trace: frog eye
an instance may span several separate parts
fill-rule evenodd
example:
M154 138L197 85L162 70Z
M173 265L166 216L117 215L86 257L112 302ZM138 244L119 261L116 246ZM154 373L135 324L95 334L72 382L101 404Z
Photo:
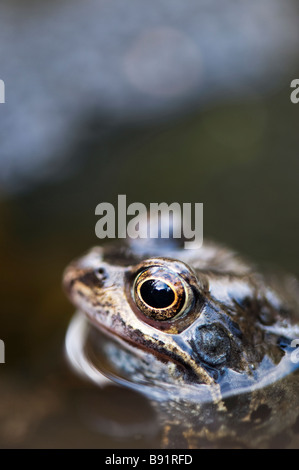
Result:
M168 320L178 316L190 308L193 301L193 293L188 283L177 273L163 267L157 266L152 266L139 273L135 280L133 287L134 297L137 306L144 315L158 321Z

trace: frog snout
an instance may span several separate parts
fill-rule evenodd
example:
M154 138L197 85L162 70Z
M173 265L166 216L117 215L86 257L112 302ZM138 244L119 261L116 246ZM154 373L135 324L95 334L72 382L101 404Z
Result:
M63 278L63 283L64 287L69 294L80 284L88 288L93 289L98 288L102 288L106 279L106 274L105 269L101 267L96 269L93 268L89 269L81 269L79 265L70 265L65 271Z
M105 279L105 269L101 266L102 258L102 247L96 247L91 250L86 254L80 258L74 261L68 266L64 272L63 279L63 283L65 290L69 293L72 291L76 283L79 282L89 287L100 287Z
M79 275L77 268L72 264L67 267L64 272L63 277L63 286L66 292L69 294L71 293L75 284L78 279L78 275Z

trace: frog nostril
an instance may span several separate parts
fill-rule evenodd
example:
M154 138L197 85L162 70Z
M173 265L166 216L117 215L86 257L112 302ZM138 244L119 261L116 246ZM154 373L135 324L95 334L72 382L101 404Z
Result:
M103 281L107 279L107 273L105 269L101 267L97 269L96 273L98 278L102 281Z
M80 282L87 286L91 288L96 287L102 287L103 285L103 279L98 277L95 273L91 271L92 272L87 272L80 277Z

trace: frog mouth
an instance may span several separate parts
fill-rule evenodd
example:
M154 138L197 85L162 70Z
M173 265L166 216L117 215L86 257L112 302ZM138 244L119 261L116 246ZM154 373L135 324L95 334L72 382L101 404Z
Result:
M111 328L104 323L99 321L99 318L93 316L80 309L80 316L85 317L87 322L96 330L103 334L106 338L117 344L123 349L131 353L131 355L142 360L147 356L155 357L155 359L163 364L173 365L185 378L188 383L211 385L216 385L214 378L199 364L192 359L186 347L181 342L173 341L174 348L170 348L165 345L163 346L161 341L157 342L152 339L147 339L140 330L135 330L127 326L124 327L125 329L119 332L117 328Z
M173 396L177 396L178 388L182 392L182 384L179 382L162 380L158 377L152 381L148 381L145 377L143 380L135 380L135 376L128 377L117 369L114 362L107 365L107 354L105 354L97 347L105 343L114 345L116 351L121 347L123 352L128 353L134 358L142 358L142 348L138 348L140 352L136 354L136 344L130 344L120 336L117 336L105 327L101 328L94 328L93 324L83 311L77 311L70 323L67 332L65 342L65 349L66 357L73 369L82 376L86 376L100 387L103 387L112 382L128 387L148 395L152 398L155 392L161 400L167 400L167 397ZM182 364L181 360L176 364L184 368L188 373L189 381L185 384L184 391L188 396L189 392L196 393L198 398L198 392L203 393L203 401L209 401L213 400L219 391L218 386L210 387L208 383L198 381L198 378L188 364ZM163 363L170 362L161 354L156 354L157 358ZM199 386L203 386L203 389L198 389ZM175 357L173 361L175 364Z

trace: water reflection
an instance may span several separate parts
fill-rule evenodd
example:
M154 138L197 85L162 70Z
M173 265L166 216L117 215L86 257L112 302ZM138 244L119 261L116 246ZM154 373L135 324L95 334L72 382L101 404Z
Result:
M1 262L0 279L1 309L0 338L5 342L6 364L0 364L0 438L2 447L142 447L159 445L154 436L119 438L105 435L100 429L108 427L107 416L117 401L117 414L121 417L122 388L116 388L112 406L107 405L111 388L101 389L76 377L63 362L64 334L73 312L61 290L62 272L69 260L98 241L94 234L96 204L103 201L116 202L118 194L127 194L129 202L205 202L204 234L229 245L260 262L272 263L298 275L298 187L299 159L298 108L289 102L289 81L297 76L298 54L298 15L296 1L256 0L249 3L217 0L180 2L157 0L148 3L132 0L43 1L3 0L0 7L0 72L6 86L6 104L0 104L0 242ZM90 418L93 405L102 424L98 427ZM154 68L153 76L147 76L147 59ZM158 68L168 46L172 52ZM235 407L235 401L227 401L228 410ZM145 44L148 36L157 42ZM166 88L173 75L173 87ZM292 426L298 431L298 418Z
M160 436L159 446L174 448L198 447L209 448L244 448L298 446L299 444L293 410L299 409L299 397L298 393L299 375L298 365L290 360L291 350L287 351L285 357L274 367L266 357L255 372L253 380L245 379L235 372L233 378L227 373L222 377L221 386L222 396L217 404L216 392L206 385L175 385L160 381L158 377L150 381L142 375L142 368L124 372L122 365L131 363L129 358L122 357L121 346L108 339L86 320L84 314L78 312L74 317L69 327L66 339L66 351L71 364L80 374L87 377L102 388L108 389L108 399L107 406L115 407L115 401L109 390L110 384L114 383L140 393L150 401L144 403L136 394L136 407L141 406L139 410L153 410L149 413L142 411L143 419L136 423L130 410L126 421L120 424L119 419L126 409L126 401L122 400L122 410L117 413L117 424L110 411L106 422L101 413L93 415L92 423L97 422L99 431L107 430L108 434L115 433L114 437L130 433L140 433L148 438L152 435ZM115 397L122 395L124 390L120 390ZM102 400L103 395L99 395L96 401ZM221 433L216 433L221 427Z

